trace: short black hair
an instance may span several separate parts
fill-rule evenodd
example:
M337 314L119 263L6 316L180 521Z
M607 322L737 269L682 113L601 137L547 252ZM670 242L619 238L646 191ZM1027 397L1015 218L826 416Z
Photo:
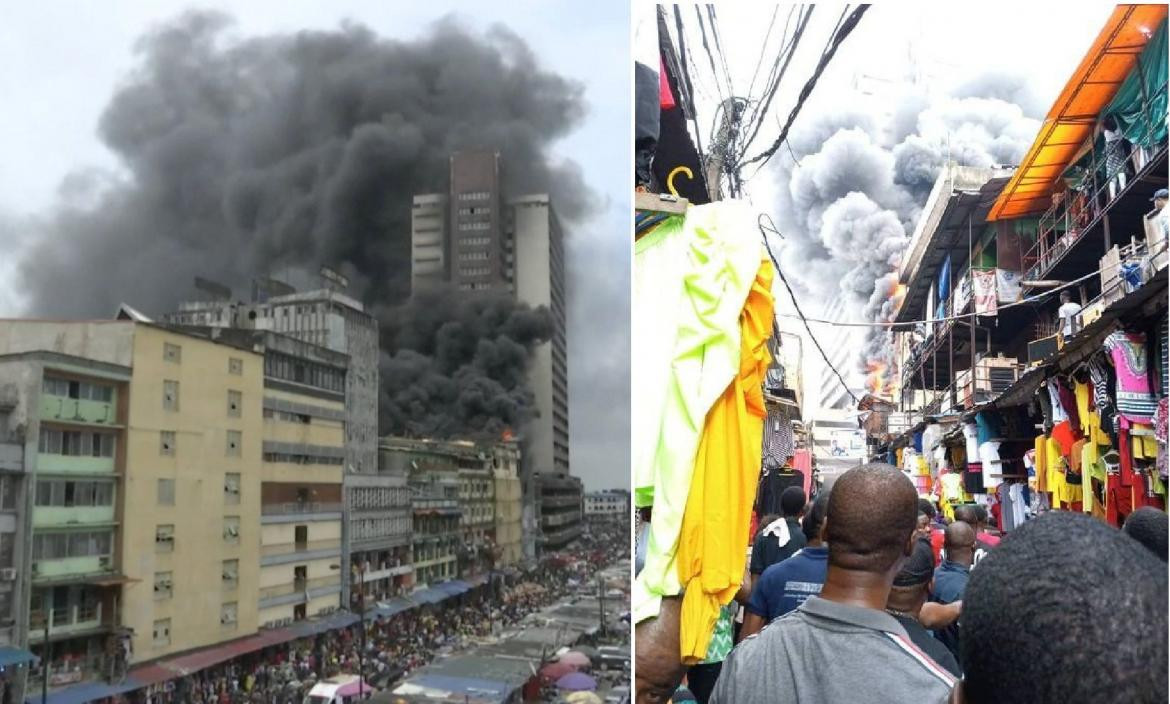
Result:
M827 490L822 490L815 498L809 511L806 513L801 522L802 532L809 541L816 539L821 530L826 516L830 492Z
M973 527L978 523L978 512L974 504L963 504L956 507L953 512L955 521L966 523Z
M1143 545L1157 556L1164 562L1168 562L1168 532L1170 528L1167 513L1156 508L1147 506L1138 509L1127 517L1124 524L1123 531L1132 538Z
M804 491L800 487L790 486L783 491L780 498L781 512L784 517L790 518L798 516L805 508L807 501L807 497Z
M988 511L984 506L979 504L975 504L975 509L978 519L979 523L986 524L989 516Z
M1083 513L1059 511L1043 514L1014 530L972 570L964 595L959 660L965 675L963 692L969 704L1021 704L1041 701L1076 704L1100 701L1103 692L1110 702L1166 702L1168 698L1167 594L1168 584L1166 566L1121 532Z
M918 511L925 514L932 520L937 516L937 510L934 505L933 502L925 498L919 498L918 503Z
M827 509L826 539L829 545L829 565L873 573L885 573L905 558L910 538L916 529L918 512L917 493L911 481L897 469L887 464L874 463L859 466L847 471L835 481Z

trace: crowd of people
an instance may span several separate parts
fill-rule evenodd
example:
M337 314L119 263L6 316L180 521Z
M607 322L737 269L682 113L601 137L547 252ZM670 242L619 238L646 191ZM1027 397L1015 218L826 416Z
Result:
M357 674L361 669L372 686L387 685L426 665L444 650L457 650L475 639L517 626L531 613L553 604L576 585L592 584L598 569L628 556L628 531L617 523L593 525L569 554L550 558L504 582L488 582L461 597L385 617L366 620L365 653L361 652L362 632L360 623L294 642L168 683L154 692L133 693L120 701L147 704L299 704L318 680L341 674Z
M726 613L733 620L737 604L743 607L743 624L728 622L737 643L716 660L681 671L666 657L638 657L638 674L645 701L693 701L718 704L788 701L817 704L849 701L987 703L1167 702L1167 514L1150 506L1134 512L1120 530L1081 512L1050 511L1001 536L988 527L987 512L975 504L956 506L949 522L929 500L920 499L911 480L890 465L872 464L849 470L808 506L800 488L791 488L782 498L783 516L765 518L755 539L743 589ZM763 546L768 559L754 559Z

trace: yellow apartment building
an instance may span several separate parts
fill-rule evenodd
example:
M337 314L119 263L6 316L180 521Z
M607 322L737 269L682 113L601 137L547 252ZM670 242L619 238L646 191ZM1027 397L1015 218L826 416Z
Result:
M256 594L259 587L261 554L262 402L264 394L264 360L261 354L189 334L138 323L135 328L128 416L122 543L124 573L131 580L124 589L123 623L133 630L134 661L145 661L254 634L259 624Z
M522 508L522 487L518 472L520 460L520 450L518 444L509 442L494 445L492 449L492 470L494 485L495 563L497 567L515 565L523 559Z

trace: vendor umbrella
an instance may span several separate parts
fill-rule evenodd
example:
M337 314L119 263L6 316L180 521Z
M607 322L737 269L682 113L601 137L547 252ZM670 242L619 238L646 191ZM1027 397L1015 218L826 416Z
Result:
M573 672L565 675L556 681L556 686L560 689L568 691L591 691L596 689L597 685L596 681L588 675L578 672Z
M566 663L579 668L589 667L591 663L591 658L585 654L579 651L573 650L559 656L557 662Z
M556 681L560 678L568 674L576 672L577 668L571 664L558 661L549 664L543 667L540 672L541 677L549 681Z

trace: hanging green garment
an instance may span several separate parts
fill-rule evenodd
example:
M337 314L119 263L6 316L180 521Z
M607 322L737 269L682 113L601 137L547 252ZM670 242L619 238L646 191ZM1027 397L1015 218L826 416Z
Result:
M1114 116L1124 138L1133 144L1142 147L1151 147L1167 137L1167 85L1168 71L1167 48L1167 21L1163 20L1142 51L1134 67L1102 114Z
M675 560L699 440L708 411L723 394L740 367L741 334L738 320L759 268L762 253L761 236L747 204L736 201L723 201L689 208L684 222L672 217L636 242L632 310L633 352L631 362L631 454L635 506L653 506L645 548L645 563L633 586L632 611L636 623L657 615L662 596L675 596L681 591Z

